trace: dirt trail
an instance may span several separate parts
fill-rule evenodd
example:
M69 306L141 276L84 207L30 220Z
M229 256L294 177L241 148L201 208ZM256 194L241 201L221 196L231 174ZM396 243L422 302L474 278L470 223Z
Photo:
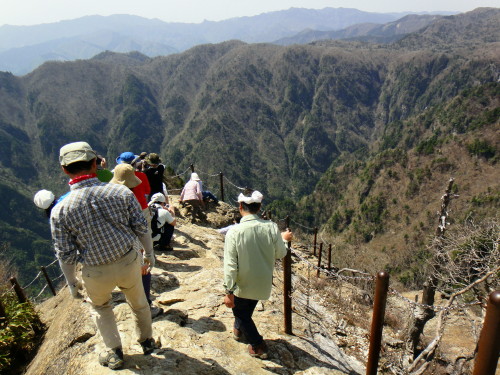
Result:
M364 372L361 364L342 353L334 343L320 336L314 339L299 336L308 329L305 319L294 320L294 336L284 335L283 330L282 300L273 293L271 300L259 304L255 313L256 324L267 341L271 353L268 361L250 357L245 343L236 342L232 337L233 313L223 305L222 272L223 236L213 229L185 223L176 228L173 252L157 253L157 260L152 279L152 297L155 304L164 308L166 312L153 320L154 336L162 346L150 356L144 356L136 340L132 316L129 306L120 299L120 292L116 296L117 304L114 309L122 339L126 365L119 373L124 374L359 374ZM103 349L102 342L93 325L88 304L73 300L65 287L58 295L40 306L43 318L50 326L40 351L28 370L27 374L108 374L114 372L99 365L97 359L98 355Z

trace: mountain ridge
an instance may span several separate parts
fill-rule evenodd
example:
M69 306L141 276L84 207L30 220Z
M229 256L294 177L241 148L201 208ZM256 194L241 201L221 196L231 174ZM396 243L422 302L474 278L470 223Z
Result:
M167 53L181 52L196 45L210 43L218 43L228 40L239 39L245 42L271 42L280 38L293 35L307 28L316 28L320 30L340 29L359 22L376 22L381 23L393 21L405 14L390 13L386 14L365 12L349 8L325 8L321 10L315 10L300 8L293 8L288 10L272 12L250 17L239 17L217 22L207 21L195 24L171 23L129 15L89 16L47 24L31 26L13 26L5 25L0 27L0 70L11 71L18 75L27 73L43 62L52 59L61 59L72 60L92 57L92 53L96 54L108 50L119 52L127 52L131 50L119 50L111 43L98 39L96 44L89 42L96 33L113 33L121 45L129 44L137 46L139 51L153 57ZM82 53L73 47L77 44L84 48ZM66 40L61 41L61 34Z
M477 179L464 185L465 208L488 214L494 212L495 199L479 208L472 203L497 190L494 181L483 187L479 182L487 172L495 175L499 145L494 130L498 129L499 44L485 41L480 31L472 33L481 41L472 46L463 45L460 39L461 29L457 27L454 35L447 35L448 40L455 41L445 50L432 50L432 38L417 39L416 43L381 45L341 42L286 47L267 44L251 44L235 41L197 46L181 54L152 58L137 54L123 55L109 53L84 61L46 63L23 78L0 72L0 140L3 152L0 156L0 184L5 187L8 212L15 214L14 206L29 214L35 220L19 225L34 236L19 235L7 216L0 222L4 229L0 241L12 243L12 260L31 264L36 256L51 253L48 236L39 234L37 227L46 223L33 207L31 196L40 188L50 189L59 195L67 190L66 179L57 165L59 147L67 142L86 140L113 165L114 158L125 150L159 152L165 163L178 172L187 170L192 162L197 170L212 175L221 172L235 185L256 187L277 203L268 205L279 216L297 213L306 226L319 225L342 241L370 246L376 242L376 252L382 253L383 240L389 241L391 233L381 222L398 222L401 233L395 237L421 235L412 225L427 224L427 217L413 219L386 195L380 195L382 186L395 186L396 199L402 206L413 204L424 214L431 206L411 199L413 193L427 194L437 186L429 183L433 167L443 171L435 179L453 171ZM337 169L343 165L348 173L340 174L343 184L351 183L349 188L336 183ZM237 197L238 189L228 184L225 197ZM476 26L486 31L499 26L488 17L490 23ZM466 14L445 20L466 25ZM446 144L453 157L438 154ZM217 189L218 181L207 179L211 189ZM473 162L476 158L480 172L476 174ZM381 263L388 258L380 255Z

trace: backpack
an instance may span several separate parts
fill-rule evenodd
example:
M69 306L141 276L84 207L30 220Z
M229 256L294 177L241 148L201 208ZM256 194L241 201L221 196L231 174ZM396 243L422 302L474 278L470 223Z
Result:
M153 204L150 208L152 218L151 221L152 237L156 236L157 234L161 234L162 232L162 228L158 228L158 207L157 207Z

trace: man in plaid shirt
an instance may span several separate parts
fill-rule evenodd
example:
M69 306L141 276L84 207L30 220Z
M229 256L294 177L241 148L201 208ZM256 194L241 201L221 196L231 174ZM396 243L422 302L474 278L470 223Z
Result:
M100 363L112 369L119 369L124 365L122 346L111 302L111 291L118 286L125 294L135 316L139 335L139 341L145 354L150 354L155 348L155 343L152 337L152 323L150 309L143 289L141 275L141 260L138 252L134 250L134 245L143 234L147 233L147 222L132 191L123 185L102 183L96 177L96 154L87 142L75 142L63 146L60 151L60 163L64 172L71 178L69 195L52 210L50 221L55 250L73 297L81 297L78 290L82 284L76 277L76 263L82 263L82 272L83 284L96 314L95 319L107 350L99 356ZM154 253L144 255L151 268L154 264Z

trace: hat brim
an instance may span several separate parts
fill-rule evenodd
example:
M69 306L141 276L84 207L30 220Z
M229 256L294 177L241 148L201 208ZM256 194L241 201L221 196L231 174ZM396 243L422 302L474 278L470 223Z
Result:
M109 181L109 183L120 184L132 189L136 187L142 183L142 182L138 177L134 175L135 176L122 180L115 177Z

